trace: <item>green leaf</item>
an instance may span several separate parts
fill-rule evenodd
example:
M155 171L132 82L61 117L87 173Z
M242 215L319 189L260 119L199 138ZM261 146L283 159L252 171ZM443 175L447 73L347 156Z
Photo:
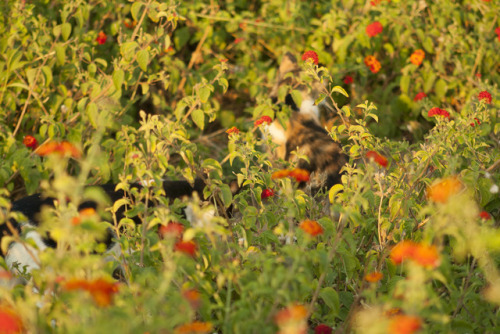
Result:
M330 314L331 316L335 316L339 313L340 309L340 304L339 297L337 293L333 288L329 287L324 287L319 294L320 297L330 309Z
M42 69L43 75L44 73L45 81L45 86L49 86L53 79L52 72L51 68L47 66L43 66Z
M297 90L293 90L291 91L291 95L293 99L293 100L298 108L302 105L302 95L301 91Z
M344 186L341 184L337 184L333 186L332 186L329 191L329 199L330 203L333 203L334 201L335 195L344 189Z
M115 69L115 70L112 75L112 78L114 86L116 90L120 90L124 80L124 75L125 77L124 71L121 69Z
M431 89L433 86L434 82L436 79L436 74L432 72L430 72L424 82L424 92L428 93Z
M426 36L424 40L422 45L423 45L425 51L429 53L433 53L434 51L434 47L432 39L430 36Z
M65 64L65 46L61 44L59 44L55 46L56 56L57 64L61 66Z
M221 189L222 197L223 202L226 208L227 208L231 205L232 201L232 194L231 190L229 186L225 184L222 184L220 188Z
M200 109L196 109L192 112L191 117L192 119L197 126L202 130L204 129L204 112Z
M134 56L136 52L136 48L138 48L138 44L135 42L128 42L121 44L120 49L121 55L127 60L131 60Z
M61 24L61 29L62 37L64 41L68 40L69 37L71 33L72 29L72 27L70 23L66 22L66 23Z
M438 99L442 99L444 98L447 91L447 84L443 79L439 79L436 83L435 86L435 90L436 96Z
M410 81L410 77L406 75L405 75L401 77L400 84L400 88L402 93L407 94L408 94L408 92Z
M98 108L96 104L92 102L88 104L86 109L87 113L87 117L88 116L91 123L94 128L97 128L98 112Z
M26 77L27 75L28 82L31 88L33 86L35 82L35 78L37 71L37 69L28 69L26 72Z
M147 66L149 62L149 53L148 51L143 49L144 50L140 50L137 54L137 61L139 65L139 66L145 73L147 70Z
M139 17L139 12L143 4L140 2L134 2L131 7L131 12L132 18L136 21L138 21Z
M198 90L198 97L200 98L201 102L205 103L207 102L211 92L209 88L210 87L204 86Z
M335 86L334 88L333 86L331 93L333 94L334 92L339 93L345 96L345 97L349 97L348 93L345 90L345 89L340 86Z

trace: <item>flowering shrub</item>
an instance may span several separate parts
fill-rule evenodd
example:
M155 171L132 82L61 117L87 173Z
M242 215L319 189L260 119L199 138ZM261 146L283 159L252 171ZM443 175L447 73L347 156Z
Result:
M224 2L208 6L196 1L6 1L1 7L0 162L0 232L8 231L10 218L23 219L11 209L12 201L36 193L55 198L56 206L42 211L39 233L58 243L38 253L39 270L28 271L15 265L9 273L5 259L0 257L0 332L51 333L333 333L493 333L497 330L500 299L498 255L500 207L498 93L498 3L494 1L435 2L429 1L300 1ZM350 161L342 167L342 174L331 189L316 189L324 174L298 168L314 161L309 155L325 156L324 147L288 147L286 162L269 134L276 128L287 130L294 106L300 109L305 98L322 122L319 127L341 144ZM191 199L169 199L161 181L184 179L193 183L200 177L207 187ZM110 184L127 195L113 203L92 184ZM38 247L25 237L33 230L29 228L1 240L2 254L13 240ZM121 247L121 254L108 253L101 241L107 228ZM282 76L280 66L287 51L299 60L295 70ZM92 198L99 206L78 211L78 204ZM192 224L185 217L187 203L195 219ZM130 187L131 182L142 182L143 188Z

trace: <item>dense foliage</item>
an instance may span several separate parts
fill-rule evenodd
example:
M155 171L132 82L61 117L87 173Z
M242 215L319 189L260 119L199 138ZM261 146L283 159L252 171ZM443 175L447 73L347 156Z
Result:
M99 0L33 1L6 0L0 6L0 224L8 221L11 200L39 191L59 198L59 204L39 230L50 231L59 245L40 254L41 270L13 275L0 271L0 330L75 333L274 333L337 332L384 333L411 333L418 330L442 333L493 333L500 325L500 232L498 99L500 36L498 2L482 0L408 1L385 0L279 1L103 1ZM280 60L287 51L295 55L303 69L304 84L323 79L327 87L321 97L330 101L336 111L323 119L333 139L340 140L350 157L341 184L313 197L282 171L296 167L271 155L274 148L262 125L253 124L263 116L286 120L290 111L283 103L289 87L282 87L277 103L270 98ZM213 207L221 214L191 227L181 215L182 201L167 202L160 188L161 178L193 180L202 176L207 184L204 195L213 199L208 207L196 200L193 214L203 219ZM130 181L157 180L135 194L135 203L120 201L100 215L76 211L75 205L85 194L84 186L111 182L128 191ZM99 221L106 218L118 234L124 258L105 263L102 259L103 247L94 241L103 229ZM136 227L130 218L112 220L113 213L124 204L132 204L131 216L138 215L144 223ZM110 276L118 261L124 266L126 282L115 283ZM310 60L300 60L305 51L314 51L320 64ZM229 185L234 179L242 189L236 195ZM6 250L9 242L23 237L3 238L2 249Z

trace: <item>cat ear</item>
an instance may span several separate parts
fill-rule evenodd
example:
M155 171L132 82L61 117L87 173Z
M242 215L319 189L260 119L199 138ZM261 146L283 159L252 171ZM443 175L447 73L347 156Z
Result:
M284 77L287 73L295 71L298 69L298 65L297 60L294 55L289 52L287 52L283 57L279 67L279 75L280 79Z

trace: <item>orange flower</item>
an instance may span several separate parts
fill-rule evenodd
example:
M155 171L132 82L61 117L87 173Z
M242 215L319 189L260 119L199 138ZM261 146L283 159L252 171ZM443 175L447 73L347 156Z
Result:
M430 245L418 244L415 248L412 255L412 259L420 265L427 268L434 268L438 266L440 261L439 254L435 245Z
M380 281L383 277L383 274L379 272L373 272L368 274L363 278L368 282L373 283Z
M305 61L311 59L314 64L318 65L319 61L319 59L317 53L313 51L306 51L302 56L302 60Z
M171 221L165 226L165 225L160 226L159 231L160 236L164 238L168 237L173 238L179 238L181 237L184 230L184 226L180 223Z
M307 334L307 310L304 306L297 304L288 307L280 311L276 314L274 319L280 330L278 334Z
M187 289L182 292L183 297L187 300L193 309L197 309L200 307L201 303L200 293L195 289Z
M296 168L289 173L289 176L295 178L296 181L299 182L305 182L309 181L309 172L306 170L298 168Z
M410 61L417 66L419 66L422 62L425 57L425 53L423 50L419 49L417 51L416 49L410 57Z
M89 292L93 298L96 304L101 307L109 306L111 304L113 295L118 292L118 283L113 283L101 278L91 281L80 279L73 279L68 281L64 284L64 288L68 291L80 290L84 290Z
M15 334L23 332L23 325L20 317L11 309L5 306L0 306L0 334Z
M324 230L321 225L317 222L312 220L304 220L299 226L303 231L314 237L318 235L321 235L324 231Z
M176 328L174 332L176 334L193 334L198 333L202 334L205 333L209 333L212 329L213 327L211 323L207 322L202 322L196 321L194 322L182 325Z
M97 38L96 39L96 40L100 45L105 44L105 43L107 39L107 35L102 31L100 31Z
M415 249L416 245L413 241L405 240L400 242L394 247L393 247L390 253L390 257L392 261L396 264L400 264L404 260L408 258L413 256L413 253Z
M386 168L388 164L388 160L385 157L374 151L368 151L366 154L366 158L370 160L375 162L381 166Z
M364 61L366 66L368 66L371 72L374 73L375 73L379 72L381 68L381 64L380 63L374 56L370 55L370 56L365 57Z
M234 127L229 128L231 129L226 130L226 133L230 135L231 137L231 135L235 135L239 134L239 129L233 126Z
M274 172L271 177L273 178L271 179L280 179L286 177L288 177L290 175L290 171L288 170L281 170Z
M27 148L36 149L38 145L37 139L30 135L26 135L23 140L23 143Z
M174 250L194 257L196 253L197 249L197 245L192 241L178 241L174 246Z
M421 329L422 325L422 321L419 317L406 315L398 315L393 317L392 317L389 325L388 332L391 334L411 334Z
M366 27L366 34L370 37L374 37L379 34L382 33L383 29L383 28L382 24L378 21L377 21L370 24Z
M46 156L55 153L59 154L61 156L70 156L74 158L78 158L81 156L81 152L72 144L66 141L60 142L49 142L40 146L40 147L34 152L40 156Z
M450 177L443 180L428 187L427 192L427 198L432 201L438 203L446 203L450 197L458 193L464 187L457 177Z
M271 124L272 122L272 121L271 117L267 116L262 116L261 118L255 121L254 126L258 126L265 123L267 124Z

